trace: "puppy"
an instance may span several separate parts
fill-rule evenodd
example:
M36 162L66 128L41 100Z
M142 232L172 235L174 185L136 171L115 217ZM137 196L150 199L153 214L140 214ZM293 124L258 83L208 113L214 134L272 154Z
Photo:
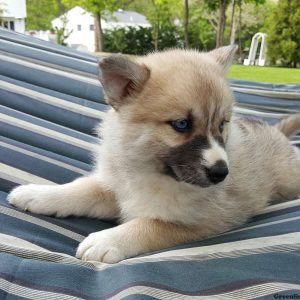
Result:
M76 256L84 260L114 263L136 255L206 238L228 230L244 222L267 206L270 202L296 198L300 193L300 154L298 149L290 145L287 137L300 127L300 115L295 115L272 127L262 122L240 119L233 115L233 96L225 78L226 71L231 63L236 50L236 46L227 46L205 53L194 51L172 50L139 58L135 61L121 55L105 58L100 62L101 80L110 108L98 129L102 140L96 151L96 161L94 173L64 185L44 186L30 184L18 187L9 194L8 201L19 208L36 213L64 217L71 215L101 218L119 218L123 223L114 228L90 234L79 246Z

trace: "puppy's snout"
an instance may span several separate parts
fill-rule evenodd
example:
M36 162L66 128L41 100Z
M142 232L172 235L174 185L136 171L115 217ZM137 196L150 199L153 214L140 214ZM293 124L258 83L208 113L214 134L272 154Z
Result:
M227 176L229 172L227 165L225 161L219 160L221 161L217 161L216 164L209 168L207 168L207 175L208 179L213 183L216 184L223 181Z

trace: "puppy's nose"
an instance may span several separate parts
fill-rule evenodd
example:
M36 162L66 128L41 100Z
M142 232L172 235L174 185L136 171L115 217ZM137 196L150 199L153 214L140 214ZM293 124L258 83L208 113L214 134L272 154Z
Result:
M211 167L207 169L207 174L208 178L212 183L216 184L224 180L228 174L229 172L227 165L224 160L219 160L221 161L217 161L216 164Z

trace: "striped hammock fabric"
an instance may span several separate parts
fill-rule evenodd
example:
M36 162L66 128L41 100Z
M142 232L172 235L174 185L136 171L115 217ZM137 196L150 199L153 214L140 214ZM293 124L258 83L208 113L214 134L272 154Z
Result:
M54 218L23 212L9 205L6 200L7 193L17 185L31 183L44 184L67 183L92 171L92 152L96 139L93 129L107 109L98 77L97 59L91 55L0 29L0 299L153 299L275 299L281 296L300 296L300 199L268 207L244 226L209 239L125 260L115 265L93 264L76 259L74 255L78 245L89 233L109 228L117 224L112 222L83 218ZM277 85L230 81L237 101L236 112L243 115L259 118L274 123L285 116L300 111L300 85ZM296 136L291 142L300 147L300 136Z

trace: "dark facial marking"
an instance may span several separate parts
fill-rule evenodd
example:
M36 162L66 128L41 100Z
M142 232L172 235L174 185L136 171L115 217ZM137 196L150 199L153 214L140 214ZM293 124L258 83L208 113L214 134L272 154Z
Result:
M214 136L214 138L218 143L221 147L225 148L225 145L224 140L222 136L218 135L219 136Z
M208 149L210 147L209 142L206 137L199 136L191 141L183 145L177 147L171 148L167 154L162 157L162 160L165 166L165 174L170 176L179 181L184 181L188 183L201 185L202 186L207 186L207 181L205 172L201 164L202 158L201 154L204 149ZM202 168L203 176L199 172Z
M201 153L201 150L207 149L210 147L209 142L206 137L196 137L196 138L189 142L177 147L171 148L171 149L168 154L164 157L164 161L170 165L176 164L180 161L187 163L188 162L195 161L196 156L198 158Z

